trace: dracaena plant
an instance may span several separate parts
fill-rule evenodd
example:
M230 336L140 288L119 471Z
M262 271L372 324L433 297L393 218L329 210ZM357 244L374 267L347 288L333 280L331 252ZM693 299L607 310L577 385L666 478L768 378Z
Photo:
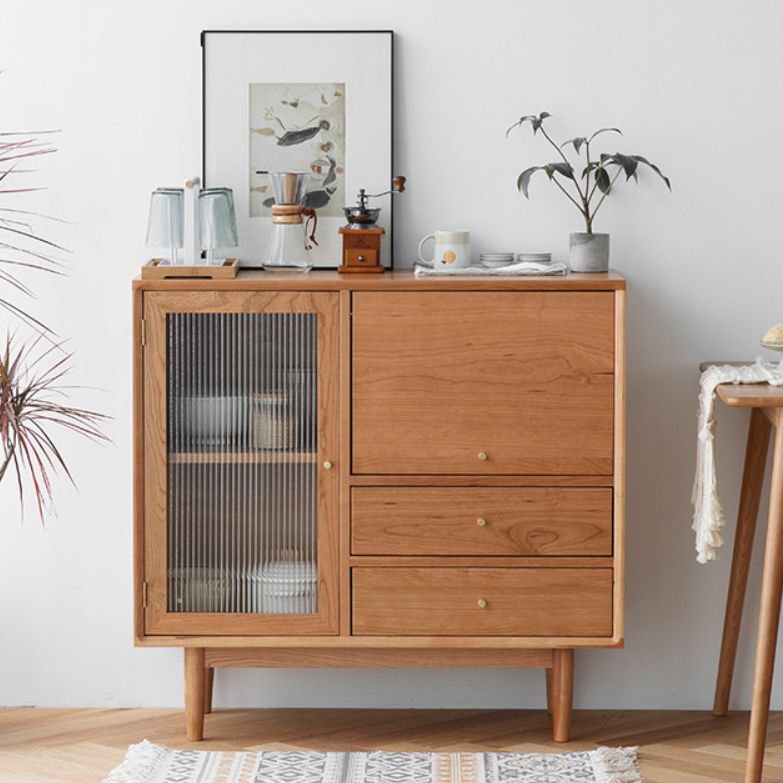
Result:
M22 194L29 194L42 188L28 186L22 177L35 172L28 166L41 156L50 155L56 151L53 146L40 138L51 132L47 131L35 134L14 132L0 132L0 309L13 318L31 327L37 332L50 333L50 329L39 319L11 299L13 291L27 298L33 298L33 292L21 276L26 272L36 272L55 275L63 275L65 265L53 254L67 252L63 247L41 235L33 226L33 222L49 221L62 222L56 218L19 208L17 201Z
M528 188L532 176L539 171L545 172L548 177L578 209L585 222L586 233L593 234L593 222L596 214L612 191L619 177L625 173L626 181L633 179L637 183L640 166L647 167L663 180L671 192L671 182L658 167L643 156L620 153L595 152L594 144L597 138L606 134L623 134L617 127L600 128L588 136L578 136L559 144L552 139L543 123L551 116L547 111L537 115L524 115L506 131L506 137L515 128L531 125L534 136L539 132L554 150L558 158L554 162L525 169L518 175L517 186L525 197L529 198ZM573 164L565 152L570 148L578 159L577 165Z
M16 478L20 503L24 507L26 479L32 487L39 516L43 519L45 510L51 507L53 475L61 472L73 483L72 474L56 442L58 432L69 431L96 441L107 440L98 427L107 417L98 413L69 405L66 396L75 388L64 383L69 372L72 354L64 351L62 345L38 336L27 343L16 341L8 334L0 356L0 483L8 472Z
M107 418L101 414L67 404L67 396L75 388L64 383L73 357L56 338L53 330L25 307L15 302L14 297L33 298L33 291L22 276L40 274L62 275L65 267L57 256L66 249L38 233L37 224L61 220L19 207L18 199L41 188L28 186L25 176L34 173L29 164L56 150L44 139L49 132L32 133L0 132L0 313L34 335L28 340L14 338L7 330L4 345L0 345L0 483L5 476L14 475L20 504L24 511L26 488L31 488L41 521L52 504L52 479L59 472L74 480L57 442L57 437L67 431L95 440L107 440L98 427Z

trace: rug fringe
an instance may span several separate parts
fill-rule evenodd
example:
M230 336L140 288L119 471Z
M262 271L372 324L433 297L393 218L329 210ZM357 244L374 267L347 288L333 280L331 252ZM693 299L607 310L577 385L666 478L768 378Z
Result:
M596 783L643 783L638 766L638 746L613 748L607 747L601 747L589 752L593 763L596 776Z
M103 783L146 783L151 780L158 766L158 762L169 752L165 746L156 745L145 739L138 743L130 746L123 762L110 772L108 777L104 779Z

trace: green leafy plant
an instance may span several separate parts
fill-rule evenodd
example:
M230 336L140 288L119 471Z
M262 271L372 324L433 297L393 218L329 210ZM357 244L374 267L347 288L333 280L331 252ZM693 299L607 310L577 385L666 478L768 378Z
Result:
M671 192L671 182L658 167L643 156L603 152L596 156L593 144L596 139L604 134L623 134L617 127L600 128L588 136L579 136L568 140L559 145L552 139L543 124L551 116L547 111L536 115L523 116L506 130L506 138L514 128L530 124L535 136L539 131L560 157L554 162L525 169L518 175L517 186L525 197L529 198L528 188L532 176L539 171L545 172L551 182L555 184L582 214L588 235L593 233L593 222L597 212L613 189L618 178L624 173L627 181L632 178L638 183L639 165L647 167L660 177ZM571 147L580 160L583 150L585 162L574 167L564 150Z

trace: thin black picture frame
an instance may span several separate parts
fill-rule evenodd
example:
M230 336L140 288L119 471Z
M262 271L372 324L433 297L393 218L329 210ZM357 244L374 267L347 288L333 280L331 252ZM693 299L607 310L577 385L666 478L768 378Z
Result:
M207 29L200 32L201 62L201 174L202 187L208 187L206 180L207 143L206 134L206 87L207 49L204 38L209 35L230 34L368 34L384 34L390 36L390 169L392 177L395 176L394 159L394 122L395 114L394 97L395 35L393 29L333 29L329 30L273 29L268 30L258 29L247 30L243 29ZM390 257L386 268L391 272L394 268L394 198L391 196L389 204L388 228ZM336 270L338 266L330 267L318 267L319 270ZM391 181L386 185L391 188Z

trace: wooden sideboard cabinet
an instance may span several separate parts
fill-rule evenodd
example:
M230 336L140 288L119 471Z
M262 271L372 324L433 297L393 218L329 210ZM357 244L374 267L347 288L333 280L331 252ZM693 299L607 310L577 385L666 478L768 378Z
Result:
M574 649L623 646L624 339L625 283L616 273L533 278L416 278L409 272L342 278L332 271L297 275L244 271L234 280L134 281L135 524L135 640L141 645L184 647L187 738L201 740L216 667L537 667L545 670L555 740L569 740Z

